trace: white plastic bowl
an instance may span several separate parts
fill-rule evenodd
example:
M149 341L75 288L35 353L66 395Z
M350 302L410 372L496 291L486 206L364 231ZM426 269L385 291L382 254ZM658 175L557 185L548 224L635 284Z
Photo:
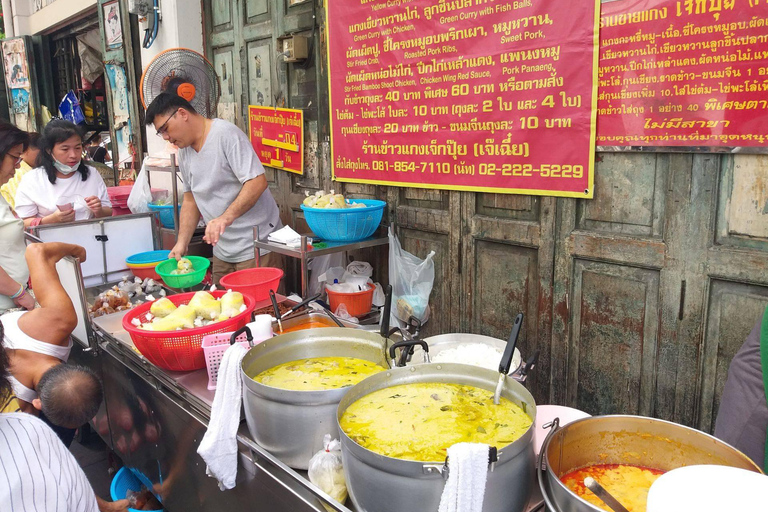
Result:
M670 512L689 511L704 512L749 511L766 510L768 502L768 476L738 468L716 465L694 465L671 470L659 477L652 485L649 491L646 512Z

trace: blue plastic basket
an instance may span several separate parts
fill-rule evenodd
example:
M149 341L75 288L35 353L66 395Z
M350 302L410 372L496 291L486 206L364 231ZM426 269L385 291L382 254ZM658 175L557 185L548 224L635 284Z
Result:
M167 260L171 251L167 250L157 250L155 251L151 251L134 254L126 259L126 263L134 265L140 264L157 263Z
M171 229L175 229L174 215L173 210L173 205L156 205L148 202L148 206L151 211L155 211L159 212L160 221L163 227Z
M128 490L136 491L140 491L143 486L151 489L152 483L147 477L137 470L123 467L116 474L112 481L110 488L111 499L114 501L125 499ZM141 510L129 508L127 509L132 512L141 512ZM162 509L159 509L154 512L162 512Z
M365 204L366 208L342 208L334 209L314 208L300 205L305 215L305 219L309 227L315 235L324 240L338 242L347 242L358 241L370 237L380 225L386 202L378 200L370 200L356 199L352 202Z

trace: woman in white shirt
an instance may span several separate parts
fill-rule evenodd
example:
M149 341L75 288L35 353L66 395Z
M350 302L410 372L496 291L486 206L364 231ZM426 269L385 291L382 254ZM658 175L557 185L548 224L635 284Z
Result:
M22 179L15 197L15 210L19 217L23 218L26 226L69 222L97 217L111 216L112 210L105 183L95 168L86 165L82 159L83 149L82 135L77 126L69 121L57 119L48 123L43 132L40 157L41 166L27 173Z
M30 274L24 257L25 251L24 228L22 220L16 218L7 202L0 196L0 314L8 309L21 307L27 309L34 309L35 300L26 291L26 285ZM7 123L0 123L0 185L7 183L13 176L21 161L21 155L26 150L28 142L28 134L14 126Z

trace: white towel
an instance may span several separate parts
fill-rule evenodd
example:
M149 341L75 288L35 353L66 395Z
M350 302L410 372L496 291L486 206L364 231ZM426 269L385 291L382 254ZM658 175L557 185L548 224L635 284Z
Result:
M236 344L229 347L226 351L221 362L218 375L217 387L211 411L211 418L206 432L202 439L197 451L207 464L206 473L210 476L217 479L221 490L231 489L235 487L238 461L238 453L236 437L240 421L240 415L242 399L242 384L240 374L240 364L248 349Z
M286 226L278 230L274 231L268 235L268 241L293 246L293 245L300 246L301 236L289 226Z
M447 448L449 475L442 494L438 512L482 512L489 461L489 446L485 444L473 443L459 443Z

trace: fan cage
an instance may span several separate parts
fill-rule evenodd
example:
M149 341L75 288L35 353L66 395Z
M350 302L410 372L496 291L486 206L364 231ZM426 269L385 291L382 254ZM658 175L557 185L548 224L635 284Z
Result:
M194 85L196 92L190 103L198 113L208 118L214 118L217 114L217 108L221 93L219 79L212 64L203 55L188 49L179 48L167 50L157 55L150 63L143 74L141 87L143 104L145 108L161 93L166 91L169 86L184 82L188 82Z

